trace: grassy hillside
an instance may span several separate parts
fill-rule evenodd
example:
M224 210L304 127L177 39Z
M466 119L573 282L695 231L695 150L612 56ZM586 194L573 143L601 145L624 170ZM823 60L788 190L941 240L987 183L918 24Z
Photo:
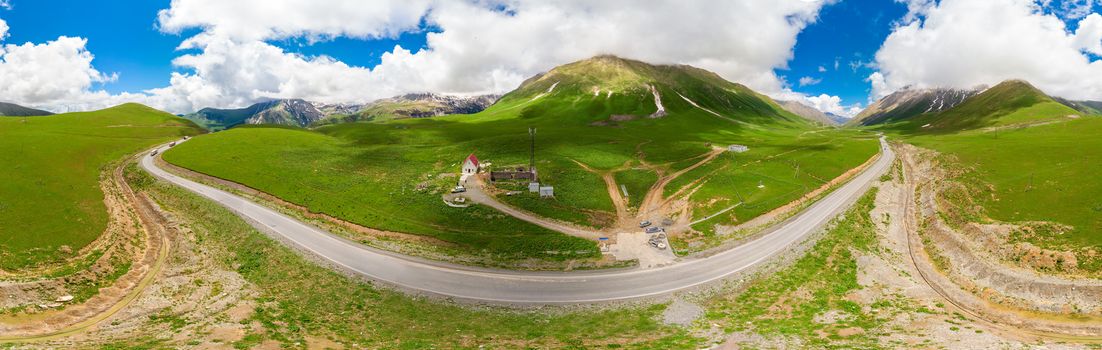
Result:
M1102 141L1098 137L1102 129L1102 118L1086 116L1048 96L1027 83L1020 81L1008 81L991 88L951 109L940 113L923 115L904 122L884 125L878 128L901 137L904 141L935 150L949 156L949 166L958 168L956 180L968 186L971 196L984 211L975 220L992 219L1009 222L1047 221L1072 226L1070 231L1039 230L1030 235L1014 235L1013 241L1027 241L1042 247L1064 250L1102 249L1102 197L1102 182L1096 181L1097 166L1102 162ZM1089 270L1098 271L1102 266L1083 266ZM1095 263L1100 259L1084 259Z
M182 136L199 134L200 129L191 122L142 105L127 104L98 111L29 118L0 117L0 174L0 269L16 269L67 257L58 249L65 245L75 252L97 238L106 227L107 214L98 180L108 163L156 144Z
M528 163L528 127L537 128L537 165L542 182L556 187L555 199L540 199L528 193L501 199L541 215L596 228L606 227L615 210L599 173L614 173L637 197L653 184L659 171L667 174L687 167L715 148L733 144L749 144L751 152L719 156L726 163L769 158L783 153L785 157L803 157L801 178L789 181L791 163L766 162L746 167L725 166L697 177L704 180L702 192L715 196L730 196L733 187L775 181L761 176L779 170L778 182L794 182L761 196L758 211L773 208L798 197L822 182L809 176L831 179L876 153L876 141L870 138L852 140L853 132L818 128L801 118L779 108L772 100L708 72L685 66L658 66L610 57L600 57L557 68L530 80L485 111L471 115L332 125L311 131L262 128L246 128L200 137L166 153L166 159L175 164L252 186L307 207L371 227L427 235L494 254L540 256L543 251L579 249L578 240L550 233L483 208L454 209L444 206L439 195L455 184L460 162L470 152L497 168ZM658 92L667 115L654 118L657 107L651 87ZM719 218L718 223L746 220L748 216ZM729 178L744 178L735 185L725 181ZM628 198L637 206L639 198Z
M969 180L979 192L976 196L988 215L997 220L1014 222L1025 221L1050 221L1075 227L1066 233L1040 232L1034 237L1020 237L1045 247L1068 248L1091 247L1102 249L1102 182L1097 181L1098 166L1102 163L1102 138L1102 120L1098 116L1076 119L1067 119L1059 123L991 132L973 131L947 135L927 135L910 138L909 142L955 156L965 166L974 167L976 172Z
M454 208L443 205L439 193L455 186L456 178L443 178L438 175L446 169L435 169L434 164L453 160L436 156L431 148L421 145L399 146L373 143L386 140L390 128L377 128L374 135L358 146L355 140L343 139L307 130L275 127L244 127L196 138L165 153L166 161L252 186L311 209L379 229L425 235L511 258L543 257L554 258L560 255L544 252L559 249L582 252L564 257L591 256L596 253L594 245L583 240L559 234L509 217L487 208ZM214 155L208 151L221 150Z

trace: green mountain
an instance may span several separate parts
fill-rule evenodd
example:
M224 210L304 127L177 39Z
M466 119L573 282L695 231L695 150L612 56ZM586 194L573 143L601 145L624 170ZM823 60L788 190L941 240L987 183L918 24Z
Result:
M887 114L863 113L857 118L864 118L853 123L909 133L949 133L975 129L1024 124L1030 124L1085 114L1092 114L1069 106L1066 100L1060 100L1047 95L1027 82L1020 80L1008 80L972 96L965 98L951 108L939 111L919 112L915 107L889 109ZM890 105L882 100L877 104ZM1083 104L1084 109L1090 108Z
M1057 97L1053 97L1053 99L1084 114L1091 115L1102 115L1102 101L1076 101Z
M1027 82L1019 80L1008 80L966 100L953 108L939 113L926 114L910 119L908 128L925 132L939 133L952 132L1004 125L1036 122L1077 115L1079 112L1056 101Z
M16 104L0 102L0 116L42 116L51 115L55 113L42 110L24 107Z
M709 71L685 65L654 65L634 60L605 55L557 67L546 73L535 76L525 81L515 90L503 96L489 111L499 111L523 107L520 118L537 118L545 116L584 118L595 125L615 125L635 119L660 118L681 112L701 112L737 123L766 124L779 122L809 124L805 119L783 109L773 100L742 85L728 81Z
M1094 110L1094 114L1102 114L1102 101L1075 101L1079 104L1087 107Z

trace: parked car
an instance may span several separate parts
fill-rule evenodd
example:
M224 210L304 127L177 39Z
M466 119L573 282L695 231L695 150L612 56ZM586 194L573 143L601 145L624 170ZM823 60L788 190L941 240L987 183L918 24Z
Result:
M644 231L649 234L650 234L662 232L665 231L661 228L659 227L655 227L651 226L653 227L649 227Z
M153 150L150 154L150 156L156 156L158 154L158 150Z
M639 225L640 228L645 228L652 225L653 224L649 221L641 221Z
M456 186L452 191L452 193L461 193L466 192L466 191L465 187L461 186Z

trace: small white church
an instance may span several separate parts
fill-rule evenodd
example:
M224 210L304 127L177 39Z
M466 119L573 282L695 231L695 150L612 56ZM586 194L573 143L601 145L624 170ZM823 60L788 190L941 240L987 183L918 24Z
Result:
M464 160L461 170L463 174L475 174L479 171L480 163L478 159L473 152Z

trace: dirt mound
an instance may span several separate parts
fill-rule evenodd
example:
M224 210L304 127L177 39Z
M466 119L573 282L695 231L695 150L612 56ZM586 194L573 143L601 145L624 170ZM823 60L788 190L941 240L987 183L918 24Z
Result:
M905 221L904 232L916 232L908 238L911 256L923 282L933 290L965 312L986 320L1032 332L1079 335L1085 336L1102 333L1102 322L1082 320L1102 317L1102 281L1091 279L1075 279L1043 274L1016 266L1006 266L994 252L1016 250L1015 246L1005 244L1005 234L1018 228L1009 224L980 225L959 231L947 224L943 218L961 214L941 212L939 193L960 185L948 182L945 170L937 166L935 153L907 145L897 146L906 173L905 192L909 191L913 194L901 203L912 208L901 214Z

